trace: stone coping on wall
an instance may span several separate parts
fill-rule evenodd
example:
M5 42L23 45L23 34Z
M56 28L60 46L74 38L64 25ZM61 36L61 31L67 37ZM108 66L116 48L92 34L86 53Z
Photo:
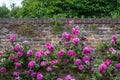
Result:
M74 20L74 23L77 24L120 24L120 18L113 19L111 18L83 18L85 19L79 18L13 18L15 19L11 18L0 18L0 24L9 24L15 22L19 24L20 23L26 22L29 23L41 23L46 24L51 22L51 20L56 21L64 21L62 22L67 23L71 20Z

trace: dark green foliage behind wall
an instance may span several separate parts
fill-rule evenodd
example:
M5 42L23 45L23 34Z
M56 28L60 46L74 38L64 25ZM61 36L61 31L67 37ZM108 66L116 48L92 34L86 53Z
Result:
M103 18L101 17L110 18L116 18L120 17L120 1L118 0L23 0L22 2L22 6L21 8L14 5L15 4L11 5L11 9L12 10L7 12L11 14L4 14L6 15L1 17L3 17L8 16L6 17L19 18L78 18L76 17L81 18ZM1 15L3 13L1 12L0 12ZM1 8L0 6L0 10L2 10ZM2 9L6 10L5 8Z

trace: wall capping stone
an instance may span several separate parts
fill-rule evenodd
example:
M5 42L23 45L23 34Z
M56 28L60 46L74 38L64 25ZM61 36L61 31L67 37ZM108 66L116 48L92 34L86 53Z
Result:
M49 24L51 20L58 21L64 21L62 22L67 23L71 20L74 20L75 24L79 23L80 24L120 24L120 18L113 19L111 18L83 18L85 19L77 18L13 18L15 19L9 18L0 18L0 24L10 24L12 22L19 22L17 21L22 22L36 23Z

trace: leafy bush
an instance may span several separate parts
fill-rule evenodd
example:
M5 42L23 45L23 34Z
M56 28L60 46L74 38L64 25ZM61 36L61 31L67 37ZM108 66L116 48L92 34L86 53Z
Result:
M113 35L110 41L108 42L109 41L100 44L98 50L96 51L99 51L99 55L100 54L102 58L101 61L102 61L99 67L99 70L102 75L108 77L117 77L115 78L119 77L118 74L119 76L120 66L119 68L120 64L120 41L116 35Z

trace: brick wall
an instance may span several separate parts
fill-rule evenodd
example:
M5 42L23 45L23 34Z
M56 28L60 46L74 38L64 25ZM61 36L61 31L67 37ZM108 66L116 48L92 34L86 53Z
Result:
M56 21L61 21L63 22L62 26L67 26L67 25L70 20L74 20L75 24L77 24L82 28L84 29L84 34L88 36L88 42L94 47L96 47L96 44L100 42L105 40L109 40L111 37L111 35L116 34L119 36L120 32L120 19L105 19L107 18L99 19L95 18L87 19L70 19L36 19L32 18L28 19L10 19L6 18L8 19L0 19L0 47L4 47L10 44L8 42L8 37L10 33L17 33L19 37L17 40L18 42L21 41L27 40L28 41L31 43L31 47L38 50L41 49L45 48L44 47L45 42L49 41L53 42L53 43L57 41L60 36L60 34L54 34L52 33L52 29L54 25L55 24L52 24L53 21L58 22Z
M50 42L55 43L61 35L62 34L53 34L52 30L54 25L55 24L52 24L53 21L58 22L56 21L61 21L64 23L60 25L62 26L60 27L65 27L69 26L67 25L70 20L74 20L75 24L77 24L82 28L84 29L83 33L87 36L88 36L88 42L93 46L91 47L96 47L97 44L102 41L106 40L110 40L111 36L114 34L118 35L119 37L120 31L120 19L97 19L93 18L95 19L0 19L0 48L3 48L9 45L8 40L9 34L12 33L17 33L18 35L17 41L20 42L24 41L26 40L30 42L32 48L36 50L39 50L44 48L44 44L48 41L52 41ZM61 75L63 76L70 73L75 77L75 74L72 72L64 68L59 72L58 76L59 75L63 74ZM62 33L61 31L60 33Z

